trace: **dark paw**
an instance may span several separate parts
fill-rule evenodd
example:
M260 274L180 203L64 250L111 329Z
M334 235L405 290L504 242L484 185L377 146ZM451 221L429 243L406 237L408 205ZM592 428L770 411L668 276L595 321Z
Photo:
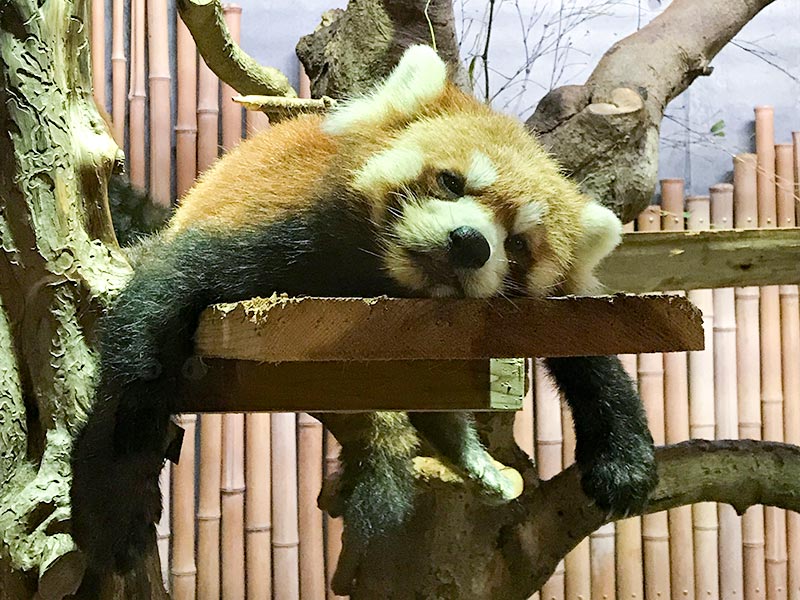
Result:
M587 465L579 463L582 473L582 487L585 493L596 502L599 508L617 516L625 516L630 513L640 512L645 506L651 493L658 483L658 475L652 445L647 450L643 448L634 455L598 455Z

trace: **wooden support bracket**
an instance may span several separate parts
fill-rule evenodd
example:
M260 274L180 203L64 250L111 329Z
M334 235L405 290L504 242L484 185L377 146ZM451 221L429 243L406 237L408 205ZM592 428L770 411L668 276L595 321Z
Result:
M279 296L211 307L203 313L195 338L198 357L187 367L182 409L187 412L269 411L466 410L519 409L525 392L525 361L518 357L588 355L693 350L703 348L702 318L698 310L683 297L619 295L593 298L503 299L288 298Z

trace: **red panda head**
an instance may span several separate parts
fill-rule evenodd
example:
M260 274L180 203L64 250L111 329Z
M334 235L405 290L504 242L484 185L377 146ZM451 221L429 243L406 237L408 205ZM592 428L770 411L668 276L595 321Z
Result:
M594 267L620 242L621 224L611 211L581 194L576 185L563 176L558 166L518 121L496 112L447 83L446 66L431 48L422 45L409 48L387 80L369 95L344 104L324 120L323 130L338 140L341 176L356 196L366 200L371 217L380 229L383 265L390 276L410 292L432 296L488 297L502 293L533 296L555 293L586 293L595 290Z

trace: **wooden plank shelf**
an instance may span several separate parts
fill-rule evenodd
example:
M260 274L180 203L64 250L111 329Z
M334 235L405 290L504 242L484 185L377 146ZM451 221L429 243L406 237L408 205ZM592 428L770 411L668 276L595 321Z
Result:
M779 285L800 283L800 228L630 233L624 235L622 244L601 264L599 278L611 290L644 293L656 291L702 289L739 286Z
M685 297L617 295L604 297L529 299L492 299L288 298L279 296L211 307L203 313L195 338L197 354L184 387L182 409L187 412L288 411L314 412L372 410L513 410L521 407L526 379L523 357L586 355L694 350L703 349L702 315Z

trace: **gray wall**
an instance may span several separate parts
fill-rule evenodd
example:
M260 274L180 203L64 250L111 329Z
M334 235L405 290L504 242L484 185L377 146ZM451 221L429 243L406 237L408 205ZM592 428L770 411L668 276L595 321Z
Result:
M711 183L730 180L731 155L753 149L753 107L760 104L773 104L776 114L776 141L789 141L791 130L800 130L800 0L777 0L746 27L734 41L742 46L755 48L751 53L731 43L713 60L714 75L696 81L688 91L670 104L662 129L661 176L686 178L689 193L705 193ZM496 10L490 50L490 91L492 95L505 85L508 77L525 64L524 30L528 30L528 54L534 54L537 41L546 40L527 77L523 71L492 101L497 108L526 117L551 86L583 82L609 46L647 23L667 6L669 0L502 0ZM346 0L238 0L243 7L242 46L264 63L280 68L296 83L298 65L293 49L298 37L314 29L323 10L346 6ZM486 0L455 0L459 28L463 30L462 52L466 60L481 43ZM711 126L724 119L724 138L711 135ZM478 77L478 89L483 91L483 81ZM483 68L477 62L476 72Z

